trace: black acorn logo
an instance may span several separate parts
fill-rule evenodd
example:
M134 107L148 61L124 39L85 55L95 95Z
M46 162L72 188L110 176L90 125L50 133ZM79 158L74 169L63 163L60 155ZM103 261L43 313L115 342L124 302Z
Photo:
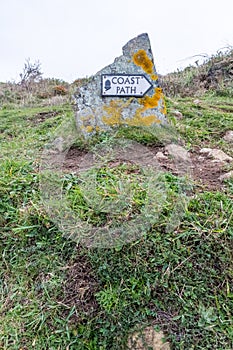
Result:
M105 91L109 91L107 90L111 89L111 84L110 80L106 80L105 83Z

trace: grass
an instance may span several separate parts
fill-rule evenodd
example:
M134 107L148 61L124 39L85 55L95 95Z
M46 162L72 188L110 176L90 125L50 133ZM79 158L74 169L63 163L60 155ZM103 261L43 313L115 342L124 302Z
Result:
M150 227L128 243L105 248L86 247L81 240L78 244L65 237L46 212L42 204L39 188L39 163L42 150L63 120L69 121L73 114L71 107L65 104L56 106L33 106L20 108L16 105L0 110L1 127L0 132L1 151L0 160L0 252L0 349L6 350L47 349L91 350L126 349L128 335L136 330L152 325L156 330L163 329L172 349L233 349L233 343L233 183L230 179L222 189L209 191L192 186L190 198L179 226L170 232L166 230L168 218L175 209L184 180L168 172L164 178L166 197L161 197L162 203L157 221L151 221ZM85 221L100 228L109 225L115 227L117 222L130 223L130 216L141 214L148 200L148 189L141 167L126 162L102 166L92 171L96 186L85 184L84 178L69 171L62 175L64 197L71 209ZM169 117L190 150L203 147L219 147L233 156L232 151L222 137L226 131L233 128L232 116L233 104L232 98L225 96L217 97L211 94L200 97L200 103L195 104L192 97L175 97L168 100ZM116 137L133 139L149 147L161 146L159 140L148 132L142 133L140 129L120 129ZM183 119L175 120L173 116L174 109L183 113ZM90 146L79 142L76 146L88 151ZM107 134L95 142L109 142ZM117 201L121 209L118 213L114 205ZM128 190L126 197L120 195L125 192L125 185ZM159 189L155 189L154 195L159 194Z
M224 142L223 137L227 130L232 130L232 125L233 101L231 98L217 97L210 95L205 95L195 104L196 99L188 97L184 98L175 98L169 101L172 117L172 111L179 110L183 115L182 121L172 118L179 132L186 141L186 143L193 147L201 147L203 143L207 144L211 147L221 148L232 156L233 155L232 150L227 143Z
M35 159L34 152L37 152L39 157L41 151L53 132L65 117L63 116L69 117L71 114L71 107L68 105L43 107L39 106L29 107L30 108L24 107L19 108L16 104L15 108L11 107L10 109L1 109L0 114L1 124L0 129L1 157L17 157L31 159ZM45 120L42 119L45 115Z
M232 98L233 94L232 73L232 66L233 50L232 45L218 52L210 57L205 57L201 64L199 64L199 59L195 62L195 66L187 66L184 70L168 74L160 78L166 95L174 97L178 95L183 97L188 96L203 96L206 92L210 92L217 97L222 96Z

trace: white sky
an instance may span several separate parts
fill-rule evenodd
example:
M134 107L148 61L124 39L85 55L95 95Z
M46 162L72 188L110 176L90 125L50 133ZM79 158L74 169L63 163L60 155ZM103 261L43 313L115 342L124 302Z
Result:
M100 69L113 62L114 58L121 55L123 46L128 41L139 34L146 32L149 34L157 72L163 74L186 66L191 62L186 58L203 53L210 55L222 48L233 44L233 0L188 0L85 0L0 0L0 81L17 80L27 58L33 61L40 60L44 77L59 78L71 82L77 78L84 77L94 74ZM199 58L194 57L192 63Z

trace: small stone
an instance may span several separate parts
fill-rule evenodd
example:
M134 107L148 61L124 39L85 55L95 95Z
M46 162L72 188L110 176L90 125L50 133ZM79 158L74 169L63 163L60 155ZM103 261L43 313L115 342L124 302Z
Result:
M221 181L227 180L231 178L233 178L233 170L231 170L231 171L220 176L219 179Z
M200 150L200 153L203 153L207 155L208 157L212 157L215 161L222 162L229 162L233 161L233 158L231 157L221 150L218 149L204 148Z
M55 151L62 152L64 149L64 141L63 137L57 137L53 142L53 148Z
M168 342L164 342L164 337L165 337L162 331L156 332L153 327L146 327L145 329L141 331L135 332L129 336L128 341L128 349L133 350L145 350L149 349L158 350L170 350L170 345Z
M166 156L161 152L157 152L157 154L155 156L156 159L161 160L167 160L168 159L167 156Z
M176 168L177 173L180 175L187 175L187 174L191 175L192 171L192 165L191 158L187 150L181 146L176 144L170 144L166 146L165 145L165 150L172 159L174 164Z
M173 115L178 119L182 119L183 117L183 115L180 111L176 110L173 112Z
M223 138L225 141L229 142L233 142L233 130L228 130L230 131L227 131Z
M201 103L202 102L198 99L196 99L192 102L197 105Z
M210 148L203 148L200 150L200 154L201 153L207 154L211 152L213 150Z
M211 159L211 163L212 163L224 166L225 164L226 163L222 160L218 159L213 159L212 161Z
M179 161L186 161L190 159L189 155L187 150L181 146L176 144L170 144L166 146L165 147L165 151L173 158Z
M233 161L233 158L229 156L224 152L222 150L216 149L212 149L212 150L209 155L213 157L216 161L217 160L224 162L229 162Z

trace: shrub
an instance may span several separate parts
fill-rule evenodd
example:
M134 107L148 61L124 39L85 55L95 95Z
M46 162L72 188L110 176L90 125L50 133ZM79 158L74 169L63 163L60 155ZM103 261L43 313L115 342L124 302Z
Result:
M68 89L66 88L62 85L56 85L55 87L54 85L53 91L55 96L58 95L64 95L68 94Z

